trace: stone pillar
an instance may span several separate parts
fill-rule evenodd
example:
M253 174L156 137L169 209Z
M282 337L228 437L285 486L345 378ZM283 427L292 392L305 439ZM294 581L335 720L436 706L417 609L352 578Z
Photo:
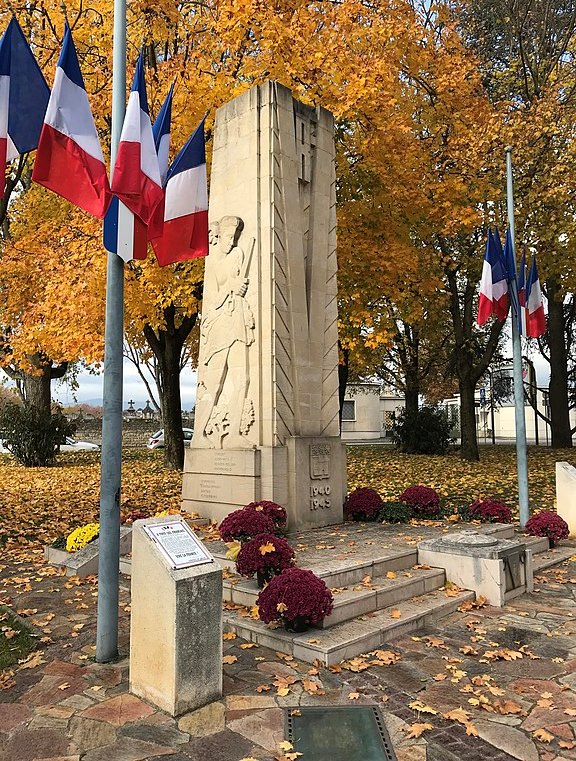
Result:
M222 694L222 570L215 561L177 570L172 568L155 542L146 534L144 526L155 523L164 524L179 520L169 517L137 521L134 525L132 551L131 590L130 679L130 691L175 716L194 710L220 698Z
M183 493L183 507L217 521L233 510L259 498L273 500L288 508L290 529L328 525L341 522L346 486L346 460L339 433L335 165L332 115L324 109L308 107L295 100L289 90L272 81L254 87L218 110L216 117L210 204L210 253L206 261L194 439L186 454Z

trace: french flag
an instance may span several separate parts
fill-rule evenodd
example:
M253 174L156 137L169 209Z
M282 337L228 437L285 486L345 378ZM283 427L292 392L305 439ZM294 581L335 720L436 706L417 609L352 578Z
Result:
M106 250L119 255L126 262L133 260L143 260L147 259L148 235L148 230L145 224L122 203L114 195L104 221L103 240ZM168 170L171 114L173 91L173 84L154 123L152 130L159 163L160 175L164 184ZM163 204L159 204L154 215L160 215L160 225L163 219Z
M527 313L526 320L527 325L526 332L527 337L537 338L545 334L546 330L546 319L544 309L541 289L535 256L533 255L526 285L526 300L527 304L526 311Z
M103 219L111 199L110 190L101 147L91 111L70 29L66 24L62 50L58 62L53 86L42 129L32 176L35 182L53 191L94 216Z
M524 245L517 281L519 306L519 316L518 327L520 335L526 335L526 249Z
M153 214L163 199L163 193L158 158L155 147L148 107L144 75L144 64L142 53L138 60L134 80L128 102L112 178L112 191L148 228L148 238L161 235L161 218Z
M12 18L0 42L0 170L2 174L0 181L0 199L3 195L5 187L6 163L13 160L37 147L50 95L50 91L31 50L15 17Z
M490 316L494 315L500 320L505 320L508 312L508 288L503 258L491 230L489 230L481 280L477 322L481 326L485 324Z
M168 173L165 194L164 222L162 235L151 240L160 266L208 255L208 199L204 125L203 120L176 157Z

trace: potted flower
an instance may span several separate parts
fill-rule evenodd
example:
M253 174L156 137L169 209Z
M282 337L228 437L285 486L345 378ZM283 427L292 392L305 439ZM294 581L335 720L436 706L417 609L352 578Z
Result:
M272 501L262 500L261 501L249 503L244 509L254 509L259 512L262 512L273 520L278 529L285 529L287 522L287 513L284 507Z
M70 553L75 552L82 548L94 540L99 536L99 523L89 523L76 529L68 535L66 542L66 550Z
M285 570L278 576L274 576L260 594L257 601L259 616L266 624L277 620L283 623L287 631L298 632L305 631L311 625L319 625L327 615L331 613L333 606L333 597L326 584L311 571L293 567Z
M473 520L479 520L482 522L510 523L512 519L512 511L506 504L498 500L490 499L476 500L476 501L469 506L468 511L468 516Z
M344 503L344 514L352 520L361 521L370 521L375 520L382 506L382 498L376 490L366 487L360 487L348 494Z
M259 535L243 544L236 559L237 572L242 576L251 577L256 573L258 585L261 589L273 577L293 565L294 559L294 551L287 541L280 537L268 533Z
M229 543L236 541L245 542L259 534L276 534L276 527L274 521L262 511L258 511L253 508L244 508L232 512L224 518L219 527L220 536L224 542Z
M547 537L549 539L550 547L554 547L556 542L569 536L569 526L563 518L553 511L542 511L530 517L526 524L525 529L526 533L533 536Z
M441 510L440 505L440 496L433 488L420 485L416 485L406 489L399 497L400 501L410 506L416 517L436 518L440 517Z

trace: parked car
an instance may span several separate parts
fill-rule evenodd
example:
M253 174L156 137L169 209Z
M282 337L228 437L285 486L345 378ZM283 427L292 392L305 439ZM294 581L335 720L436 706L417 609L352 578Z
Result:
M90 442L78 440L72 437L66 437L64 444L60 445L60 451L98 451L102 448L98 445Z
M147 444L147 448L152 449L163 448L165 444L164 443L164 429L160 429L150 437ZM182 431L185 446L189 446L191 440L193 435L193 429L183 428Z

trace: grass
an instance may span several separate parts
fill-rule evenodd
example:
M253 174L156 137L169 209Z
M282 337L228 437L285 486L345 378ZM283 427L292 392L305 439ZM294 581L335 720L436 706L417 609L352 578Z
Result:
M514 446L480 446L481 458L480 462L471 463L461 460L456 450L444 456L405 455L385 446L348 447L348 490L364 485L376 489L384 499L395 499L409 486L420 484L434 488L440 493L449 509L455 509L479 498L494 498L503 500L513 509L517 507L518 497L516 459L516 451ZM529 493L531 512L547 509L553 509L555 497L555 462L565 460L576 467L576 449L557 450L541 447L528 447Z
M37 647L37 641L31 630L5 608L0 608L0 619L1 623L0 642L0 672L22 660Z
M78 526L98 520L100 477L99 455L95 453L69 453L58 456L55 468L23 468L7 455L0 455L0 542L51 543L58 536L65 535ZM433 487L441 494L448 509L454 509L469 504L481 496L501 499L514 509L517 504L516 461L515 448L510 446L481 446L481 462L465 463L454 450L445 456L404 455L385 445L348 447L348 489L365 486L375 488L386 500L395 500L407 486L419 484ZM136 510L149 514L180 505L181 473L164 470L162 451L124 450L123 462L121 508L123 513ZM576 467L576 450L553 450L542 447L529 447L529 484L531 511L553 508L555 496L555 461L567 461Z

